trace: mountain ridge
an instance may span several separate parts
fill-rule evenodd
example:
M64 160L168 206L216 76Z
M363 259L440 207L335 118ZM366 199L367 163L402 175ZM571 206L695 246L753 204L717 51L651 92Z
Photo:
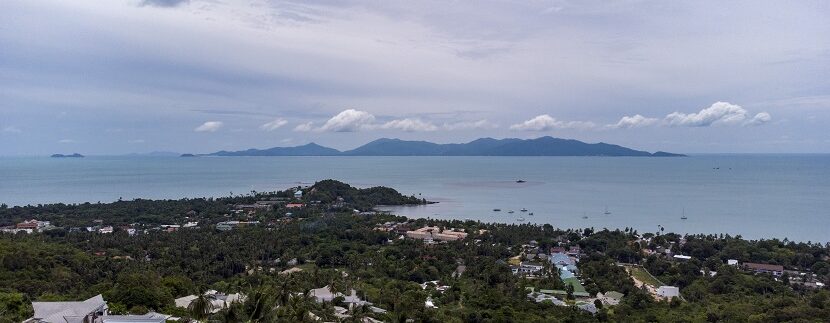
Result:
M319 145L313 142L305 145L290 147L275 147L264 149L251 149L236 151L221 151L199 156L355 156L602 156L623 157L627 156L642 157L681 157L687 155L658 151L654 153L629 148L618 145L601 142L597 143L587 143L573 139L565 139L545 136L533 139L522 139L514 138L496 139L487 137L478 139L465 143L440 144L427 141L415 141L392 138L381 138L365 144L354 149L343 151Z

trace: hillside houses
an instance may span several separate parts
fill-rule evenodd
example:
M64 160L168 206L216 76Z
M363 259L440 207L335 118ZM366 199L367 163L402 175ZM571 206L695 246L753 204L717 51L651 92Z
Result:
M225 308L226 308L235 302L240 302L244 301L245 297L244 295L238 293L232 294L227 294L221 293L215 290L208 290L203 294L210 300L212 307L211 313L216 313ZM196 295L189 295L187 296L181 297L174 300L176 307L184 308L188 308L192 302L198 298Z
M241 227L253 225L259 225L260 221L223 221L225 222L220 222L216 224L216 229L220 231L227 231L232 230L238 227Z
M774 276L779 276L783 275L784 271L784 267L780 265L765 264L757 263L744 263L742 266L745 270L750 271L755 273L770 274Z
M179 319L168 315L152 312L142 315L109 315L109 306L101 294L83 301L41 302L32 302L32 306L34 313L32 317L22 322L25 323L137 323L162 323Z
M467 237L467 233L448 229L443 230L438 227L425 226L425 227L410 231L406 231L406 237L412 239L418 239L430 243L434 241L454 241L463 239Z
M34 219L25 220L13 226L6 227L0 228L0 232L11 233L15 233L22 232L26 233L41 232L56 228L48 221L42 221Z

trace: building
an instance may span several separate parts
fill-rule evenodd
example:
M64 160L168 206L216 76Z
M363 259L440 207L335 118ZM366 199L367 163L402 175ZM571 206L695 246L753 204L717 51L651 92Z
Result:
M99 229L98 232L104 234L109 234L114 232L114 228L111 226L106 226Z
M667 298L680 297L680 295L679 288L674 286L660 286L657 291L657 295L661 297Z
M406 237L413 239L429 240L448 241L454 241L463 239L467 237L467 233L450 230L445 230L441 231L440 227L431 227L427 226L422 228L411 231L406 231Z
M597 299L598 299L605 305L613 306L618 305L621 301L624 295L622 293L614 291L609 291L604 294L600 293L597 293Z
M692 257L691 256L681 255L674 255L673 258L674 260L679 261L686 261L691 260Z
M301 203L287 203L285 207L289 209L300 208L305 207L305 204Z
M743 269L757 273L766 273L771 274L774 276L781 276L784 271L784 267L780 265L765 264L755 263L743 263Z
M315 298L319 303L326 302L331 302L334 298L339 297L343 297L343 303L351 305L361 306L364 305L374 305L367 301L362 300L356 295L356 291L352 289L349 296L338 292L334 294L331 290L329 286L323 286L325 287L310 290L309 295Z
M551 255L549 259L551 264L556 265L564 265L562 266L575 265L577 261L573 258L564 253L555 253Z
M15 228L19 230L44 231L52 227L49 221L41 221L32 219L30 220L26 220L20 223L16 224Z
M734 259L728 259L727 262L728 265L733 266L738 266L738 260Z
M273 208L271 204L264 204L257 203L253 204L238 204L233 207L237 210L241 210L245 212L269 211Z
M212 305L211 313L216 313L236 302L241 302L245 299L244 295L238 293L234 294L226 294L218 292L215 290L207 290L204 294L210 301ZM198 297L195 295L188 295L174 300L176 307L184 308L188 308L193 301Z
M523 262L518 266L512 267L512 272L515 274L534 275L540 273L544 267L540 264L527 262Z
M107 303L103 299L102 295L98 295L84 301L68 302L32 302L32 307L34 311L34 316L23 322L28 323L163 323L168 319L172 319L171 316L153 312L143 315L109 315Z
M299 199L303 197L303 191L301 190L296 190L294 193L294 198L295 198Z
M144 315L109 315L101 317L101 322L104 323L163 323L172 317L171 316L153 312L151 312Z
M108 307L101 294L98 295L84 301L68 302L32 302L34 313L33 317L25 321L25 323L69 323L100 322L102 316L107 315Z
M220 222L216 224L216 229L222 231L228 231L234 229L234 228L249 225L258 225L260 221L226 221L224 222Z

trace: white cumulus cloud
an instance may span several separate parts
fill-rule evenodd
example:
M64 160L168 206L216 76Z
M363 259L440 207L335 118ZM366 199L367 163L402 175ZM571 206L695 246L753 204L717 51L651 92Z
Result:
M308 132L314 130L314 122L308 122L299 124L295 127L294 126L294 131L301 132Z
M653 118L645 117L639 114L632 116L625 116L620 119L616 124L611 124L607 126L611 128L623 129L643 127L653 125L659 122L659 119Z
M679 112L675 112L670 114L665 117L664 121L667 125L672 126L703 127L714 125L736 125L741 124L745 125L766 123L772 119L766 111L761 113L750 119L748 111L740 106L726 102L716 102L710 106L696 113L691 113L687 114Z
M280 128L288 123L288 121L282 118L278 118L274 120L264 124L260 126L260 130L261 129L265 131L272 131L276 130Z
M434 124L417 119L405 118L407 119L403 119L393 120L378 126L382 129L391 129L400 130L408 132L427 131L434 131L438 129Z
M293 131L298 132L308 132L313 130L313 122L306 122L308 123L303 123L296 126L293 130Z
M341 112L330 119L318 129L318 131L341 132L354 132L372 128L375 118L373 115L367 112L353 109L348 109Z
M757 114L751 119L746 122L745 125L750 126L754 126L761 125L767 123L771 121L771 115L766 112L762 112Z
M554 129L587 129L594 128L596 124L589 121L564 121L558 120L546 114L543 114L518 124L511 125L510 130L535 131L546 131Z
M224 126L223 122L219 121L208 121L194 129L194 131L199 132L214 132L218 130Z

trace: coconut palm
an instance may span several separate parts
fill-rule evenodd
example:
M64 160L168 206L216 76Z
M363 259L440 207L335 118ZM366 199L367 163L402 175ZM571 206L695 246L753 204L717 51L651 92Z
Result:
M208 317L214 309L212 302L212 297L203 293L201 293L189 304L188 309L192 317L198 320L202 320Z
M350 317L345 322L361 322L372 313L371 306L367 304L357 305L353 304L347 313Z

